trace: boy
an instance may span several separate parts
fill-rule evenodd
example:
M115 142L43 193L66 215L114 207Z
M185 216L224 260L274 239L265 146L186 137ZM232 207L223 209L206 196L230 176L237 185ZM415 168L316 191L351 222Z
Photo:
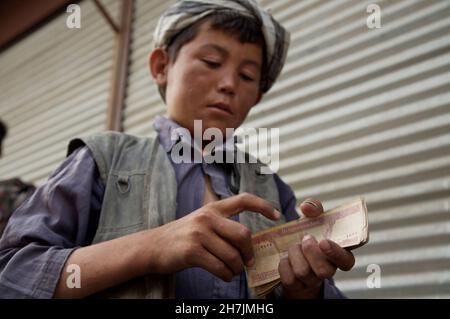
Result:
M156 46L149 58L150 71L167 106L167 117L157 117L154 124L159 138L144 139L114 132L72 141L69 146L69 156L50 178L18 212L10 223L0 244L0 294L4 297L84 297L96 294L103 297L162 298L242 298L253 297L247 287L244 266L254 263L251 242L251 232L295 218L295 195L276 175L257 175L260 164L240 163L225 164L188 161L179 163L173 160L174 149L181 143L191 145L195 130L194 120L201 120L203 130L214 127L224 133L227 128L239 128L251 109L270 88L281 70L287 52L288 38L287 32L253 1L179 1L161 17L154 38ZM354 256L334 243L306 237L304 243L290 248L288 257L280 262L279 269L283 288L279 293L288 298L341 297L330 279L338 268L348 271L354 264ZM320 202L311 200L300 205L307 216L316 216L323 212ZM81 272L80 288L70 288L67 283L74 264ZM193 146L194 152L204 152L205 141ZM179 133L181 128L187 130L191 137Z

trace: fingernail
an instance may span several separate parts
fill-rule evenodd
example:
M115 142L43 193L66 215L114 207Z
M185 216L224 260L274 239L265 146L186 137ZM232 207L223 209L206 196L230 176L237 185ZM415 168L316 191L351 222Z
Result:
M274 209L274 215L276 219L282 218L281 217L281 213L276 209Z
M308 241L312 241L313 239L313 237L309 234L308 234L304 236L302 240L302 244L308 242Z
M322 240L320 244L322 251L325 251L323 252L327 253L331 252L331 247L328 241L328 240L324 239L326 240Z
M315 203L311 201L306 200L306 201L303 202L307 204L308 204L316 208L319 208L319 206Z

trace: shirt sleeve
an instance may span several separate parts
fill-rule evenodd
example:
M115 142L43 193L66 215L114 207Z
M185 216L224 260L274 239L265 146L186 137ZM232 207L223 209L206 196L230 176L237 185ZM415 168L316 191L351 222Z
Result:
M14 212L9 221L0 242L0 298L52 298L65 262L71 253L77 248L91 243L97 227L100 213L104 190L95 162L88 148L84 147L76 150L63 162L42 186Z
M282 212L288 222L299 218L296 208L297 202L295 195L290 186L285 183L276 173L275 175L275 179L279 193L280 201ZM324 283L323 298L326 299L341 299L346 297L335 285L334 280L330 279L325 279ZM275 291L275 293L279 298L282 294L282 289L280 285L280 288Z

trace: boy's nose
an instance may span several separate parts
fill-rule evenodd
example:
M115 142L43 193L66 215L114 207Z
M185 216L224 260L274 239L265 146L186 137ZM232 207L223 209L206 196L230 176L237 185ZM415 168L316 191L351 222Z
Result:
M236 89L237 83L237 79L236 75L231 72L226 73L224 72L220 77L218 87L220 92L225 94L227 95L234 96Z

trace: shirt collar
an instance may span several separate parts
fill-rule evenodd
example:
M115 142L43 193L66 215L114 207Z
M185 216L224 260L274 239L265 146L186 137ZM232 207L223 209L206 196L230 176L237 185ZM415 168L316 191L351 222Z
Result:
M170 153L174 145L180 142L185 143L194 147L195 144L191 135L188 136L180 134L180 130L185 128L181 126L177 123L165 116L156 115L153 125L159 137L160 143L165 151L166 153ZM237 137L233 135L234 136L229 137L225 142L218 145L213 150L227 153L234 152L236 147L235 142L237 141Z
M180 137L177 133L177 138L172 139L172 132L177 132L176 129L179 128L183 128L179 124L164 116L156 115L153 125L159 137L160 143L167 154L171 151L174 145L180 140Z

